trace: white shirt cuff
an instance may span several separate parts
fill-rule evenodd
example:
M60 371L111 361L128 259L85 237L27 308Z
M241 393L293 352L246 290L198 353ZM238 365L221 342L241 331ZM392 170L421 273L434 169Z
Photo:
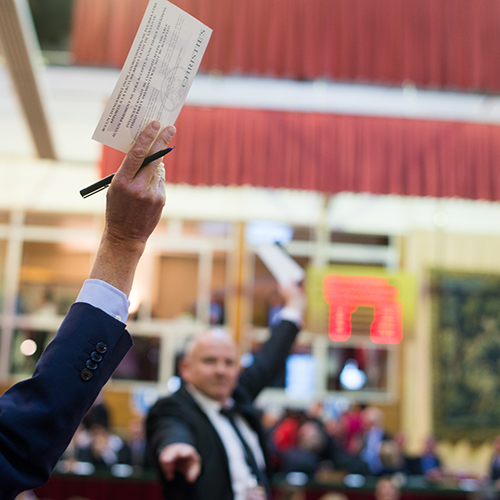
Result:
M303 322L302 312L298 309L290 307L284 307L279 311L278 316L281 320L287 320L292 322L296 324L299 328L302 326Z
M121 291L104 281L96 279L86 279L78 296L75 302L83 302L98 308L119 321L125 323L128 317L129 302L126 295Z

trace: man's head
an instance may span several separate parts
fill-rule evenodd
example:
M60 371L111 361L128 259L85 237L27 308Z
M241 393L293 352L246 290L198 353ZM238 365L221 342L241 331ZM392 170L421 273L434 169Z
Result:
M434 436L428 436L425 441L424 448L424 454L428 454L431 455L436 454L436 450L437 444L436 440Z
M239 367L237 361L237 349L234 341L225 331L218 329L212 329L197 336L188 344L185 355L180 365L181 375L184 380L189 383L206 396L221 403L225 402L231 395L236 385L239 372Z
M383 415L382 411L378 408L374 407L366 407L362 412L362 419L365 430L369 430L373 427L382 427L383 421Z
M375 500L398 500L401 496L399 487L388 477L383 477L378 480L376 485L375 494Z

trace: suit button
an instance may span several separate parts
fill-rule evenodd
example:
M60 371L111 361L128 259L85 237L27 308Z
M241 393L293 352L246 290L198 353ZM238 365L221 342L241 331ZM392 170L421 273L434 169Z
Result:
M88 361L87 359L86 365L88 369L93 371L97 369L98 365L98 364L93 361L90 358Z
M83 369L81 372L81 376L82 380L87 381L88 381L93 377L93 373L91 370L87 369Z
M93 351L91 355L92 362L93 361L99 363L101 360L102 362L102 355L95 351Z
M108 349L107 344L106 344L103 342L98 342L96 346L96 351L101 354L104 354Z

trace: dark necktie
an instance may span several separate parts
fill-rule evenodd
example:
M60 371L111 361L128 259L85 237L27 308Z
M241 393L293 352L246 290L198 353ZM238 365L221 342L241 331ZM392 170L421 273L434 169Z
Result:
M262 472L258 466L254 455L250 447L245 439L242 434L235 420L235 412L234 407L229 409L221 409L220 413L226 417L231 424L243 447L246 461L251 471L255 476L260 486L264 487L269 493L269 484L266 475Z

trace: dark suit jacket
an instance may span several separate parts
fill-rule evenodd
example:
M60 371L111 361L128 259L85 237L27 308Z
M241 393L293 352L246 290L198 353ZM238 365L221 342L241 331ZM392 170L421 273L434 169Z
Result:
M124 325L99 309L84 303L76 303L71 308L54 339L46 348L36 366L33 377L15 385L0 397L0 499L7 500L14 498L19 492L39 486L46 482L58 460L66 448L82 419L117 366L132 345L132 340ZM94 371L88 370L85 364L99 344L99 351L105 350Z
M499 479L500 479L500 461L497 457L493 457L493 458L490 465L490 479L495 481Z
M171 500L234 500L227 457L222 441L206 415L200 408L186 389L182 386L179 391L169 397L161 399L152 407L147 420L148 447L155 458L155 464L162 449L167 445L180 442L190 444L196 448L201 457L202 469L200 476L193 484L187 483L180 474L174 481L168 482L160 472L165 498ZM260 420L260 414L253 405L254 400L262 389L271 383L278 371L283 368L292 345L298 332L297 325L288 321L284 321L272 328L270 338L255 356L253 364L241 373L238 384L233 394L237 411L245 418L248 423L258 434L265 455L265 439Z

